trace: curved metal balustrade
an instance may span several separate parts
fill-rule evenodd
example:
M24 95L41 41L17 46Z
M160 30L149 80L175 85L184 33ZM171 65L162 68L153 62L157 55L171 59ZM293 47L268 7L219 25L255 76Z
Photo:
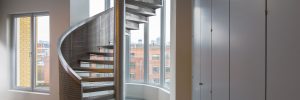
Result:
M57 49L60 63L60 83L62 94L62 98L65 100L79 100L83 99L82 91L82 87L81 83L85 79L77 73L74 69L81 67L80 60L85 59L89 59L89 53L94 52L99 52L99 47L111 45L111 41L113 41L114 25L114 9L112 8L85 20L74 26L70 28L61 36L59 40Z
M140 24L149 22L147 17L156 15L154 10L162 6L161 0L149 0L151 1L143 0L115 0L115 7L107 10L103 12L85 20L70 28L60 37L57 48L60 64L60 91L61 100L107 100L111 99L120 100L124 100L123 85L123 67L124 69L123 60L124 62L123 51L124 47L123 45L124 33L125 31L130 33L130 30L138 30Z

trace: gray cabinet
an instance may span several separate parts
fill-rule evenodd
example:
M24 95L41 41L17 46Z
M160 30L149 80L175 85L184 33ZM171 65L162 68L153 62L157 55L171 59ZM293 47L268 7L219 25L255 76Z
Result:
M300 40L300 14L299 7L300 1L298 0L268 0L268 8L269 12L268 17L268 23L267 27L268 31L268 58L267 89L267 100L300 100L300 77L299 79L300 73L300 44L299 46Z
M193 75L194 82L193 84L194 88L193 99L196 100L265 100L265 65L266 47L265 12L265 0L195 0L194 17L194 44ZM199 79L199 83L203 83L203 85L196 84Z
M265 11L265 0L231 0L230 3L230 100L265 100Z
M300 77L300 29L300 10L300 0L268 0L266 3L266 0L195 0L194 27L193 69L194 83L193 100L300 100ZM203 83L203 85L198 85L198 83ZM269 12L266 14L266 9Z
M229 44L230 40L229 35L230 30L229 29L229 0L212 0L212 8L213 6L212 13L212 60L213 62L211 67L212 71L212 88L212 96L213 94L212 100L229 100L229 87L230 83L229 78L230 80L229 74L230 70L229 63Z

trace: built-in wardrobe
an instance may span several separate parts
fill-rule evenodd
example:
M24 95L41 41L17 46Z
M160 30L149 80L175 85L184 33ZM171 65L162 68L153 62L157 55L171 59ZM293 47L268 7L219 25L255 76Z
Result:
M300 0L194 0L193 31L193 100L300 100L300 10Z

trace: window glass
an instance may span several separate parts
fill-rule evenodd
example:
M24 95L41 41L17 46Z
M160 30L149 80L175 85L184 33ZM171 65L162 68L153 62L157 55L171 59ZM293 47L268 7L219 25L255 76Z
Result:
M102 12L105 10L105 1L107 0L89 0L89 11L90 15L89 13L90 17Z
M36 24L36 40L35 45L36 53L35 63L36 61L35 68L36 72L35 81L35 87L40 89L47 90L48 90L49 83L50 63L50 43L49 36L50 38L49 23L49 16L38 16L35 18Z
M111 2L110 3L110 7L114 7L114 0L110 0Z
M19 17L15 19L15 23L16 39L16 86L20 88L30 88L31 86L31 77L32 71L31 73L32 59L32 47L31 43L32 37L31 23L31 19L30 15L29 17L25 16L27 17Z
M161 16L161 12L162 8L156 9L156 15L154 16L148 16L149 20L148 21L149 27L145 27L148 31L148 36L144 37L144 24L140 24L140 29L138 30L131 30L130 35L130 48L129 61L125 61L129 64L127 68L129 68L127 74L129 78L129 82L145 82L148 84L160 86L169 89L171 80L171 69L170 60L171 56L170 51L170 6L170 0L166 0L166 7L165 12L166 16ZM162 33L161 25L166 25L165 28L165 33ZM161 70L164 69L165 73L161 75ZM144 38L147 38L149 41L145 42L144 43ZM144 75L149 79L144 81ZM145 65L147 69L145 73L144 71ZM162 17L166 17L165 20L162 20ZM144 54L147 58L148 59L144 59ZM164 46L164 49L160 48ZM143 49L147 47L147 50ZM160 79L163 77L165 79ZM147 43L146 45L144 44ZM146 61L148 62L143 62Z
M130 65L129 69L130 77L130 82L140 82L140 83L144 82L144 24L140 24L140 29L138 30L132 30L130 34L131 37L130 42ZM134 76L135 77L131 77L133 74Z
M170 34L171 36L170 28L171 14L170 7L171 9L171 4L170 0L165 0L166 2L166 19L165 17L166 21L165 19L166 26L165 41L165 66L164 65L165 69L165 80L164 84L166 88L170 88L171 78L171 70L170 65L171 67L170 62L171 55L170 48Z
M149 17L149 69L152 69L157 66L159 67L161 66L160 61L161 47L161 11L162 10L158 9L156 11L156 16ZM159 85L160 83L160 68L158 68L157 72L152 71L154 70L149 70L149 82L150 84Z
M13 73L14 78L13 82L14 84L13 88L22 90L31 91L36 91L45 92L49 90L50 76L50 28L49 17L50 16L38 13L37 14L33 14L15 15L14 20L14 28L15 39L14 43L15 57L15 64Z
M152 56L152 60L160 60L160 55L156 54L153 54Z

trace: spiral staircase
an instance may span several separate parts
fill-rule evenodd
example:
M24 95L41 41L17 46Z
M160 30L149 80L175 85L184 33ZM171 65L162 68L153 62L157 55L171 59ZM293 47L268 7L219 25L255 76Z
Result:
M123 32L130 33L131 30L139 30L139 24L148 23L148 17L155 16L155 10L162 7L162 0L115 0L116 4L116 6L98 14L81 22L67 30L61 37L58 43L58 53L60 64L60 96L61 100L122 100L126 98L119 97L118 93L123 89L122 85L115 85L122 83L121 72L120 64L122 59L119 57L123 48L120 48L122 35L118 34L118 32ZM123 19L123 21L121 21L116 18ZM119 27L124 26L124 30ZM126 100L132 100L131 98Z

